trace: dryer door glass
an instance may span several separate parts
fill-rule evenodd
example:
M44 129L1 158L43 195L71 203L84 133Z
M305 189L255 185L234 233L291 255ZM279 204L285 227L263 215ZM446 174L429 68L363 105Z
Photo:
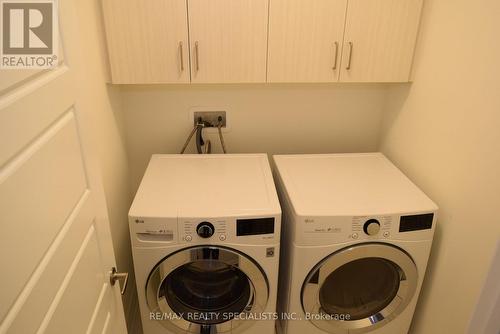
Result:
M379 312L389 305L396 295L398 291L400 283L400 275L401 269L394 262L379 258L365 258L350 262L340 267L327 277L320 289L319 297L322 310L329 315L349 315L350 320L357 320L369 317Z
M367 243L348 247L340 250L328 256L315 266L306 278L302 288L302 305L307 317L315 326L329 333L366 333L383 326L398 316L407 306L415 294L417 286L417 268L410 256L402 249L388 244L374 243Z

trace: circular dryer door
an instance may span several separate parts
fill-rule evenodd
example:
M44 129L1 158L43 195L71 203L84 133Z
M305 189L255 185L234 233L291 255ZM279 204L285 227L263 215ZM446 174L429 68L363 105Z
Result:
M302 287L302 305L307 319L319 328L327 332L336 334L359 333L364 333L383 326L392 320L405 309L415 293L417 285L417 267L409 255L401 249L391 245L375 243L368 243L345 248L332 254L323 260L309 273Z
M245 255L233 249L213 246L199 246L181 250L165 258L154 268L149 277L146 288L146 299L151 312L158 312L162 314L160 321L166 328L174 332L183 333L222 333L227 332L238 333L251 325L256 317L247 315L263 312L267 303L269 291L268 281L263 271L257 263Z

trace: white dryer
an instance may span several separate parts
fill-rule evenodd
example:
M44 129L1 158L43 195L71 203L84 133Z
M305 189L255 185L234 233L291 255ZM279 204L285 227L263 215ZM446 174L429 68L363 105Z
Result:
M129 219L134 265L144 334L179 333L208 333L274 334L278 271L281 211L266 154L247 155L153 155L129 212Z
M434 232L437 208L435 204L392 164L389 160L379 153L363 154L344 154L275 156L278 178L278 188L283 210L282 252L278 311L283 314L278 328L282 333L293 334L348 334L357 333L384 334L402 334L408 331L424 277Z

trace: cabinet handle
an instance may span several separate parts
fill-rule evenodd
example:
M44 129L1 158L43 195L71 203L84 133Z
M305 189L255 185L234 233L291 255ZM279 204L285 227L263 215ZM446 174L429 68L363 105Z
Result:
M179 43L179 48L180 64L180 71L183 72L184 70L184 62L183 47L183 43L181 40Z
M348 43L349 45L348 62L346 68L346 70L350 70L351 68L351 64L353 48L353 43L351 42Z
M338 50L339 44L338 42L334 42L335 51L334 52L334 64L332 68L334 70L338 69L337 68L338 56Z
M199 70L199 44L197 40L195 43L195 53L196 69L197 73Z

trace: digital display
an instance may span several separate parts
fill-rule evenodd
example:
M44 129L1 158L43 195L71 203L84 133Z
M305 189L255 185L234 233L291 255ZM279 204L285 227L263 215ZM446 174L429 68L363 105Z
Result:
M255 235L270 234L274 233L274 229L275 221L274 217L272 218L265 218L243 219L237 219L237 231L236 236L246 236Z
M405 216L401 216L400 223L399 232L405 232L422 230L431 229L434 216L433 212L428 214L413 215Z

